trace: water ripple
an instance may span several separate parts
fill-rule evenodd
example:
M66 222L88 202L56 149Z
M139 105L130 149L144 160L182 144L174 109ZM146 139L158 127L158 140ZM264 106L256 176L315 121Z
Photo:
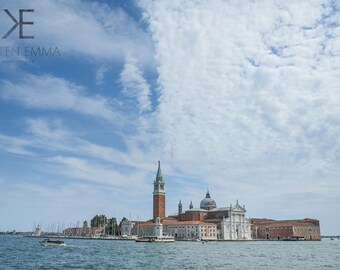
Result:
M287 269L291 270L298 269L340 269L340 240L331 241L327 240L313 242L303 241L299 242L269 241L229 242L210 242L203 244L197 242L151 243L137 243L129 241L72 240L66 239L67 247L44 247L39 244L39 239L18 237L7 237L0 237L0 269L100 269L204 269L224 269L241 270L249 269L253 270L260 269Z

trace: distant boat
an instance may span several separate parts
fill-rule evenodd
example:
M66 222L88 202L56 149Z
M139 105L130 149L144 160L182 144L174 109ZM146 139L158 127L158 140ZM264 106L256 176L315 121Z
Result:
M304 241L305 240L304 237L296 236L291 236L291 237L283 239L281 240L286 241Z
M332 238L331 236L330 240L334 240L333 236Z
M143 236L145 237L140 237L134 240L137 242L165 242L169 243L171 242L175 242L175 241L174 237L170 236Z
M55 240L45 239L39 243L43 244L41 245L48 246L66 246L65 242L59 240Z

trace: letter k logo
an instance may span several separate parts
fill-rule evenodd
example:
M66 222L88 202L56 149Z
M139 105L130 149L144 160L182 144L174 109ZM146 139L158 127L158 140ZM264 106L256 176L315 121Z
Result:
M15 23L12 27L3 37L3 39L7 38L11 33L19 24L19 23L15 18L9 11L10 10L5 9L4 10L7 14L14 22Z
M4 9L5 13L12 19L15 24L12 27L2 38L5 39L16 29L19 24L19 38L22 39L32 39L35 37L33 36L24 36L23 33L23 25L26 24L26 25L28 24L33 25L33 22L29 22L23 21L23 13L26 12L34 12L34 10L32 9L19 9L19 21L10 13L8 9Z

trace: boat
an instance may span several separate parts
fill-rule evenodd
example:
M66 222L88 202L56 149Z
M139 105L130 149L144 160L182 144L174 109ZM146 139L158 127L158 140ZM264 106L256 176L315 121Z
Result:
M43 244L41 245L48 246L66 246L65 242L59 240L55 240L45 239L39 243Z
M304 241L305 240L304 237L298 236L291 236L291 237L283 239L281 240L286 241Z
M167 242L165 243L175 242L175 241L174 237L170 236L143 236L145 237L140 237L136 239L135 238L135 242Z
M332 238L331 236L330 240L334 240L333 236Z

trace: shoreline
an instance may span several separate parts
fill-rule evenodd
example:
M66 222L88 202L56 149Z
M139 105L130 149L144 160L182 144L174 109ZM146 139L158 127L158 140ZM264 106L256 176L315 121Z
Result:
M54 238L65 239L86 240L102 240L111 241L109 240L116 241L135 241L136 238L116 237L118 238L97 237L75 237L47 235L39 236L25 235L22 237L33 238ZM323 239L317 240L290 240L264 239L236 240L213 239L208 239L210 240L202 240L198 242L202 242L260 242L311 242L320 241ZM176 239L176 241L181 242L197 242L193 240L189 239Z

